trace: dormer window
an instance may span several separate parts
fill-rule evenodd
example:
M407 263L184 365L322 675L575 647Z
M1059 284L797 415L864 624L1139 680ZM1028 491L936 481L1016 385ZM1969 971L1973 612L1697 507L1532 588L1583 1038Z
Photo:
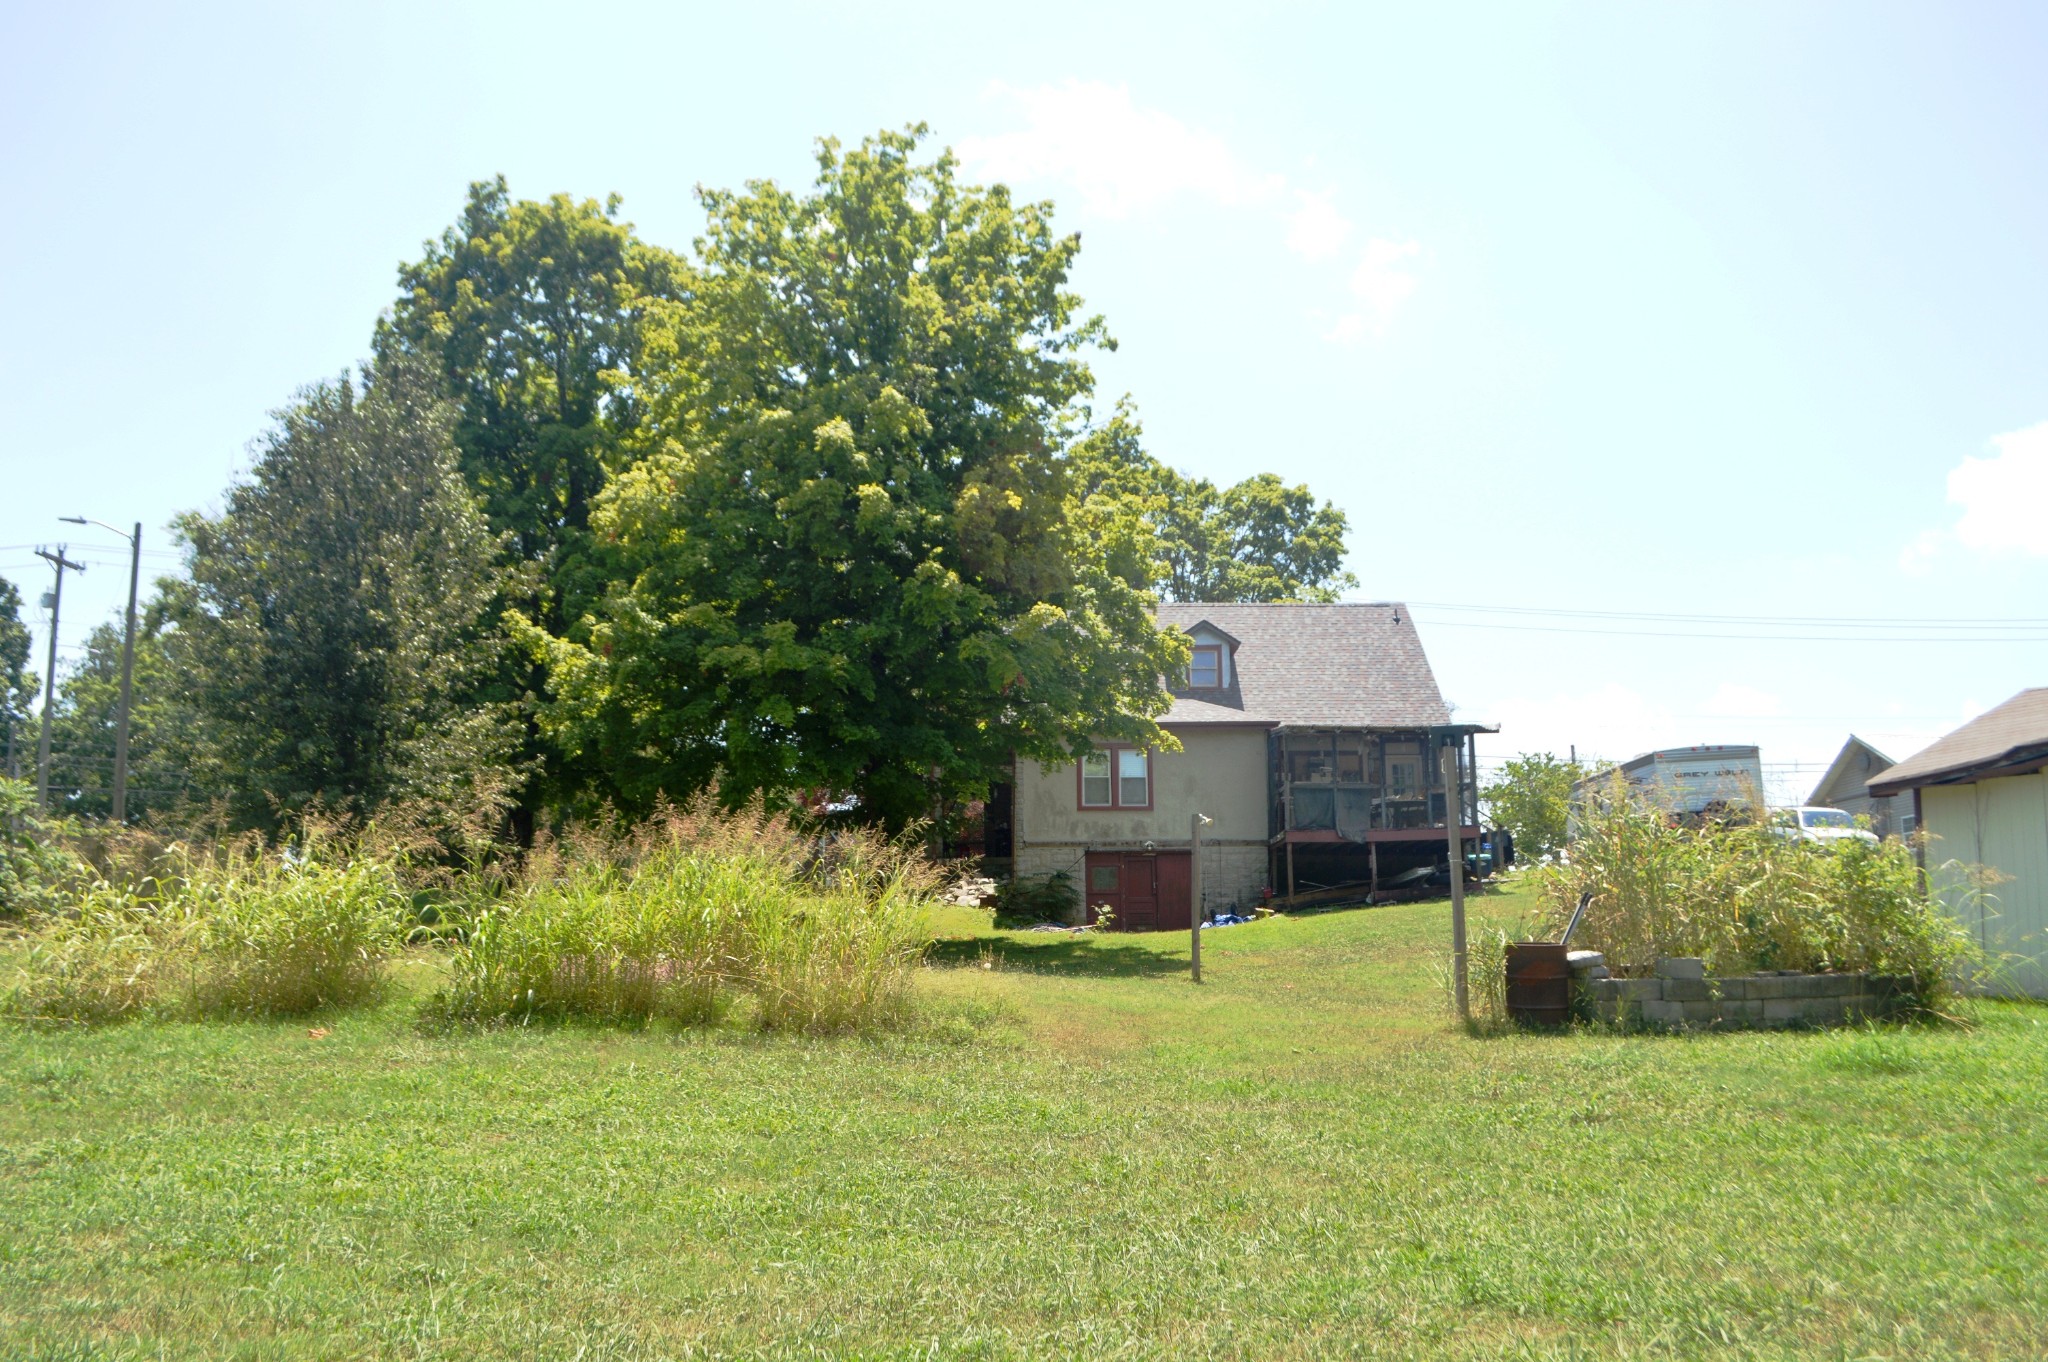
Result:
M1188 683L1190 689L1217 689L1223 685L1223 648L1218 645L1197 645L1192 648Z

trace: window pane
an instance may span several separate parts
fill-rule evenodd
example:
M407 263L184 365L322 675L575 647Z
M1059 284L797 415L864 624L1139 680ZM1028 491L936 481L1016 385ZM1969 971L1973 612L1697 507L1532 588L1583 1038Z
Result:
M1220 686L1220 650L1212 647L1201 647L1193 650L1190 673L1190 687L1195 688L1214 688Z
M1117 892L1119 885L1119 867L1112 865L1097 865L1090 868L1089 874L1091 892Z
M1148 754L1142 750L1122 749L1117 752L1119 780L1118 804L1129 807L1140 807L1149 803Z
M1112 782L1109 755L1105 753L1093 753L1084 757L1081 762L1082 780L1081 801L1084 807L1108 807L1111 803Z

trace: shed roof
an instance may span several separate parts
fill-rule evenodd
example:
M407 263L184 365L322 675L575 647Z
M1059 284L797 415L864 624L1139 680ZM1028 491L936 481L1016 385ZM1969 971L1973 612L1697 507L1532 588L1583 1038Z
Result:
M1830 805L1838 801L1868 794L1866 773L1879 774L1894 765L1893 759L1852 733L1806 801L1810 805Z
M1940 739L1922 751L1878 774L1869 783L1870 794L1880 797L1915 787L1969 780L1995 774L2018 774L2048 764L2048 686L2027 689Z
M1234 640L1232 685L1220 691L1195 692L1175 686L1173 706L1160 722L1168 726L1221 723L1301 724L1335 727L1420 727L1450 723L1451 714L1439 691L1409 611L1398 603L1186 603L1164 604L1157 609L1158 624L1188 630L1203 622Z

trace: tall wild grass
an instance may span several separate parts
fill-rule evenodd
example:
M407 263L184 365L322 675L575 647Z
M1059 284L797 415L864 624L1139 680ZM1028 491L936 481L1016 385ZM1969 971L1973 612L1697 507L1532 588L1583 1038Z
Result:
M1583 890L1595 895L1573 943L1604 951L1617 973L1648 973L1658 956L1698 956L1717 974L1763 970L1862 971L1911 976L1923 1006L1934 1007L1969 954L1968 936L1927 890L1914 844L1897 839L1819 843L1788 837L1764 823L1742 820L1684 828L1619 788L1581 811L1567 862L1541 871L1548 930L1561 931Z
M95 872L75 880L62 906L36 915L28 924L15 979L0 997L0 1007L16 1016L40 1021L106 1022L143 1014L194 1017L297 1014L360 1003L378 992L386 962L403 945L413 906L400 854L310 831L280 850L249 842L207 846L173 843L154 851L143 868L112 878Z
M474 899L449 961L450 981L428 1010L442 1021L503 1022L579 1017L618 1022L710 1022L743 1008L763 1028L817 1033L888 1024L905 1006L911 972L929 941L928 917L939 876L914 847L860 831L815 834L757 806L736 814L721 813L707 798L627 830L586 828L537 851L514 876Z

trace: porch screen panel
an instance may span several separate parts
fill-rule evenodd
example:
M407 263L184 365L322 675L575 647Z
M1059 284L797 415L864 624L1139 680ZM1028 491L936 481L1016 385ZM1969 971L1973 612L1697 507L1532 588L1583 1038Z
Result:
M1347 840L1363 842L1371 825L1372 796L1371 791L1362 787L1340 787L1335 790L1335 830Z
M1294 817L1293 826L1300 830L1329 830L1335 827L1334 788L1327 786L1295 785L1292 791Z

